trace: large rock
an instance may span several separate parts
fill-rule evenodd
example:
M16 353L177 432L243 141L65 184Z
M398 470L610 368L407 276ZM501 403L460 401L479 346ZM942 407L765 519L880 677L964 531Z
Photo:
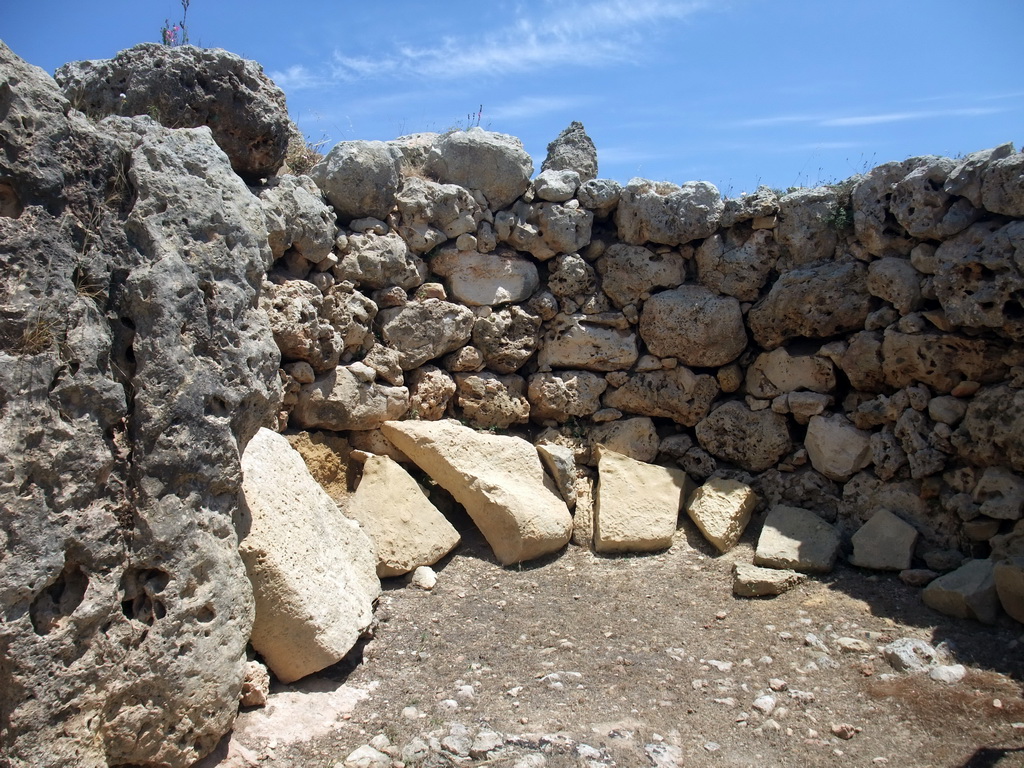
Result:
M684 471L640 462L600 446L598 450L598 468L599 476L596 492L594 549L598 552L638 552L663 550L671 546L681 509L692 489L692 482Z
M401 219L399 232L415 253L426 253L448 239L475 232L484 215L479 204L466 188L452 184L441 184L413 176L404 179L396 200Z
M710 236L716 229L724 207L718 188L707 182L688 182L681 186L666 182L656 182L634 177L622 191L615 214L615 221L619 237L625 243L639 245L650 242L668 245L678 245Z
M547 154L542 166L542 171L576 171L583 183L597 177L598 163L597 151L593 141L586 133L583 124L574 120L547 147Z
M758 399L772 399L782 394L802 390L807 390L819 393L828 393L836 387L834 365L830 359L821 355L792 354L782 346L770 352L760 354L747 370L745 380L747 393Z
M64 93L77 109L96 119L111 115L151 117L169 128L209 127L215 141L228 157L235 172L251 180L271 176L282 166L293 127L288 116L284 93L264 74L261 65L220 49L188 46L170 47L153 43L144 43L118 53L113 59L69 63L58 69L55 76Z
M535 448L530 443L516 437L479 433L450 420L431 422L416 421L388 422L382 428L385 436L407 455L436 482L452 494L467 510L503 565L529 560L558 550L568 542L572 528L571 517L553 482L545 473Z
M971 400L963 420L952 436L952 441L960 457L971 464L983 466L1008 465L1018 473L1024 473L1024 442L1019 438L1024 432L1024 390L1004 385L981 389Z
M244 497L247 510L240 525L244 536L238 546L255 594L256 616L252 632L252 645L281 682L288 683L318 671L342 659L372 623L373 604L381 591L376 573L377 559L373 542L356 523L342 515L334 502L311 476L302 459L283 436L262 428L248 445L242 459Z
M419 286L426 280L427 268L424 262L410 251L404 240L396 234L378 235L369 233L348 235L346 248L340 254L340 263L332 269L337 280L347 280L362 288L379 289L395 286L408 290Z
M869 263L867 285L869 293L890 303L900 315L906 315L921 308L923 301L921 286L921 275L909 260L901 258L887 257Z
M715 456L734 463L751 472L761 472L776 464L793 447L785 417L770 410L753 411L741 401L729 401L717 408L696 425L696 435L702 447Z
M324 372L332 369L338 365L343 349L343 341L338 331L323 314L324 295L316 286L306 280L288 280L277 284L265 282L259 300L260 307L269 320L274 339L285 362L306 361L316 372Z
M798 585L806 579L806 575L790 570L783 570L772 568L763 568L743 563L736 563L733 567L733 581L732 588L735 595L742 597L759 597L780 595Z
M994 579L997 595L1005 612L1019 622L1024 623L1024 557L1015 557L996 563L994 570Z
M600 397L607 388L607 381L600 375L584 371L561 370L534 374L529 377L527 396L531 405L531 419L540 422L551 420L563 423L571 418L587 418L600 408Z
M275 259L281 258L287 251L292 250L310 263L320 263L332 252L337 232L333 213L323 201L320 190L308 176L285 176L274 178L270 184L259 192L267 222L269 243Z
M535 262L507 248L500 248L493 253L484 254L473 251L461 251L453 247L446 247L430 260L430 269L438 275L447 278L450 294L458 302L472 306L492 306L502 304L523 302L532 295L539 285L539 276Z
M205 129L169 131L148 120L112 120L99 129L73 111L46 73L19 60L0 42L4 108L0 113L0 173L6 204L0 222L0 501L0 668L0 714L3 761L19 767L148 764L184 768L211 750L234 721L253 614L252 594L236 545L241 448L278 407L277 354L266 319L255 307L260 282L271 258L261 208Z
M1024 513L1024 478L1003 467L986 467L972 493L973 500L978 504L980 513L990 518L1015 521L1021 518Z
M856 566L873 569L902 571L911 567L914 547L919 534L916 529L886 509L880 509L852 536L853 552L849 562Z
M949 193L944 188L947 179L957 166L957 160L940 157L921 158L921 164L894 185L889 205L894 217L910 236L915 238L942 241L963 230L976 220L981 212L966 199Z
M789 339L800 337L819 339L828 338L838 334L862 329L870 308L871 298L867 288L866 269L862 263L848 262L831 262L785 272L773 285L769 294L750 310L747 318L751 332L758 344L767 349L773 349Z
M986 170L995 161L1004 159L1014 154L1014 148L1012 143L1006 143L994 148L983 150L969 154L958 162L949 174L944 185L944 190L949 194L963 197L976 207L982 207L982 186Z
M751 514L758 502L758 497L750 486L737 480L723 477L712 477L696 490L692 495L686 506L687 513L708 541L721 553L727 552L736 545L750 520Z
M602 278L602 288L617 308L632 304L638 305L658 289L677 287L685 281L686 269L683 257L677 250L662 254L641 246L617 243L608 247L595 265Z
M964 380L987 383L1001 380L1008 369L1003 361L1004 346L981 338L968 338L960 335L936 333L903 333L887 328L879 350L882 378L888 387L898 389L922 382L939 393L948 393ZM868 391L879 391L869 385ZM845 371L846 360L841 365Z
M981 189L981 204L988 211L998 214L1016 217L1024 217L1024 193L1022 189L1024 178L1024 153L1019 152L990 161L985 168L982 178Z
M530 204L520 201L509 211L501 211L495 218L495 230L497 237L520 251L530 252L539 261L547 261L560 254L573 253L581 250L590 242L594 215L591 211L579 207L575 200L564 204L554 203L540 203Z
M994 624L998 616L999 600L996 589L994 574L995 564L990 560L968 560L959 568L932 581L922 592L922 598L926 605L944 614L960 618L973 619L986 624Z
M852 192L854 232L857 239L873 256L907 256L915 243L891 212L890 204L895 186L911 172L927 162L927 158L911 158L905 161L886 163L871 170L859 180Z
M696 249L695 256L700 283L716 292L735 297L741 301L756 301L779 257L778 247L772 229L755 230L744 237L741 229L717 232L707 239Z
M769 512L757 544L754 559L756 565L807 572L827 573L833 568L839 552L840 538L837 531L813 512L800 508L776 504Z
M511 373L522 367L534 353L539 343L540 317L519 306L513 306L490 313L487 317L478 318L473 327L472 342L480 351L487 367L499 373Z
M399 350L402 370L412 370L427 362L462 347L470 339L474 323L474 314L469 308L435 298L421 301L414 301L404 306L385 309L378 313L377 321L383 340L390 346Z
M530 404L526 396L526 382L522 377L514 375L501 376L485 371L478 373L458 373L454 375L456 386L455 402L462 416L470 426L482 429L494 428L504 429L513 425L527 422L530 417Z
M422 565L432 565L451 551L461 541L457 530L429 500L425 491L398 463L385 456L372 456L365 462L361 480L345 511L346 515L359 522L374 541L377 555L376 573L382 578L402 575Z
M589 431L587 437L591 450L591 465L597 465L597 446L602 446L617 453L622 454L641 462L648 463L654 460L658 453L659 439L653 421L647 417L635 417L595 425Z
M869 433L857 428L842 414L834 414L830 416L821 415L812 417L809 421L805 442L805 446L812 465L816 470L830 479L843 482L872 462L872 456Z
M832 260L838 241L838 231L834 222L837 208L840 204L836 191L828 187L817 187L810 189L803 189L787 194L779 199L778 225L775 230L775 236L781 251L779 262L780 271L806 266L824 260Z
M628 330L624 317L620 327L599 323L594 315L558 315L543 336L537 363L542 371L554 368L582 369L603 372L629 369L639 356L636 335Z
M473 127L467 131L454 131L439 138L432 147L426 159L425 170L443 183L450 183L483 193L492 211L497 211L508 206L527 190L533 171L533 164L518 138Z
M712 403L719 394L719 387L715 377L707 374L696 374L681 365L673 369L633 374L623 386L609 391L604 396L604 405L626 412L645 416L670 418L678 423L692 427L707 415Z
M339 218L345 223L357 218L370 217L384 220L395 205L400 181L401 153L394 147L383 142L358 140L340 142L310 171L310 175L334 208Z
M736 359L746 347L747 337L739 301L733 297L719 296L700 285L684 285L677 288L656 294L645 303L639 324L639 332L651 353L660 357L676 357L682 364L694 367L709 367L725 365Z
M409 390L405 387L395 387L378 384L369 377L361 364L350 366L340 366L309 383L302 385L292 416L295 426L305 429L327 429L335 431L378 429L384 421L401 417L409 408Z
M409 414L413 419L438 420L444 417L448 404L455 393L456 387L453 378L446 372L432 365L424 365L411 372L407 381L410 391Z

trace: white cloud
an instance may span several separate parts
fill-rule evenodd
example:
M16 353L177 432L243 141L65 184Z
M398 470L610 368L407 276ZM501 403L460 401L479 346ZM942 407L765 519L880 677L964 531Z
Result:
M504 104L500 103L493 108L487 108L483 117L499 120L526 120L571 109L575 109L587 103L589 99L581 98L556 96L550 97L526 96Z
M968 107L937 110L922 110L874 113L860 115L844 116L798 113L779 115L768 117L747 119L735 122L734 127L766 127L802 124L820 127L848 127L884 124L917 120L957 117L972 117L989 115L1005 111L1004 109L988 107Z
M297 90L323 87L331 83L329 79L314 73L302 65L293 65L282 71L271 71L268 75L279 87L285 90Z

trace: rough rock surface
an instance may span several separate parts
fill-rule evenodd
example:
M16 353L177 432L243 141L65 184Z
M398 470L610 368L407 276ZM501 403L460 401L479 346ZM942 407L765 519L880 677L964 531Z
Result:
M831 260L835 253L838 237L837 227L832 223L834 214L839 203L836 192L828 187L818 187L810 189L802 189L779 198L778 224L775 233L781 252L779 262L780 271L789 270L825 260Z
M830 416L814 416L809 421L805 445L812 467L830 479L844 482L857 472L870 464L872 457L869 433L856 428L843 414L834 414Z
M369 233L348 235L346 246L341 254L340 262L332 271L337 279L350 281L359 288L380 289L395 286L408 290L418 287L424 282L427 272L425 264L415 254L411 253L405 241L395 234L381 235Z
M96 119L111 115L129 116L150 116L169 128L209 127L216 143L227 154L235 173L252 180L273 175L282 165L293 128L288 115L283 91L265 76L259 64L220 49L188 46L170 47L153 43L144 43L118 53L113 59L69 63L57 70L55 77L65 95L77 109Z
M853 553L850 559L851 564L866 568L901 571L911 567L915 543L918 537L916 529L886 509L880 509L852 537Z
M340 142L310 171L310 175L334 208L339 218L345 222L364 217L372 217L384 220L395 204L400 181L401 154L392 146L383 142L358 140Z
M667 182L656 182L634 177L622 191L614 217L620 239L629 244L638 245L650 242L668 245L678 245L710 236L715 230L724 208L718 189L708 182L688 182L680 186Z
M594 550L601 553L657 551L670 547L676 529L680 512L693 488L692 482L684 471L640 462L601 446L598 450L598 465L599 479L595 493Z
M561 370L552 372L534 374L529 378L527 396L531 405L531 417L537 421L553 420L557 422L564 422L573 417L589 417L601 406L600 398L608 386L606 380L598 374L584 371Z
M743 533L758 502L757 496L751 487L737 480L721 477L712 477L693 493L686 505L686 512L698 527L707 540L723 553L733 548Z
M586 133L583 124L574 120L547 146L547 155L542 164L542 171L575 171L583 183L596 178L598 172L598 160L596 148L592 140Z
M509 205L527 190L533 170L532 161L517 138L473 127L466 131L454 131L439 138L433 145L426 159L426 170L444 183L454 184L483 193L492 211L497 211Z
M409 409L409 390L405 387L394 387L376 383L367 367L358 363L351 366L340 366L318 378L313 383L302 385L292 415L295 425L304 429L355 430L366 430L378 428L384 421L399 418Z
M662 357L674 357L685 365L696 367L722 366L733 361L746 347L747 337L739 301L733 297L718 296L706 288L696 285L685 285L674 289L661 292L647 300L640 318L639 332L652 354Z
M539 346L540 317L519 306L511 306L491 313L488 317L479 318L475 321L471 337L474 345L479 349L487 367L498 373L505 374L515 372L526 363Z
M262 428L248 445L242 457L243 487L246 507L240 525L243 535L239 548L255 595L256 615L250 642L281 682L291 682L333 664L344 657L372 622L373 604L380 592L373 541L355 523L342 515L334 502L311 476L302 459L283 436Z
M365 462L361 481L345 509L345 514L360 523L375 544L377 559L376 572L379 577L384 578L402 575L422 565L432 565L453 549L460 541L460 536L454 527L429 500L425 491L398 463L385 456L372 456Z
M382 428L384 435L465 507L503 565L529 560L560 549L571 538L572 522L568 510L552 481L546 474L534 447L520 438L480 433L450 420L432 422L409 421L385 423Z
M582 369L602 372L628 369L638 358L636 335L622 328L594 322L599 319L591 315L561 315L552 322L542 339L542 346L538 356L538 363L542 371L554 368Z
M313 263L320 263L331 253L337 232L333 213L323 201L320 190L308 176L285 176L274 178L272 183L259 193L267 223L269 244L275 259L279 259L292 249L307 261Z
M401 307L385 309L378 313L377 320L383 341L399 351L403 370L411 370L425 363L459 348L471 338L474 321L473 312L469 308L435 298L415 301Z
M431 270L438 275L447 278L450 294L455 300L470 306L491 306L525 301L539 286L538 272L534 262L510 249L501 248L492 253L483 254L475 251L460 251L456 248L445 247L429 261Z
M700 282L714 291L735 297L741 301L756 301L779 257L778 248L771 229L754 230L744 239L743 233L728 229L725 233L717 233L706 239L694 252Z
M764 568L743 563L735 563L733 573L733 594L742 597L759 597L780 595L798 585L806 579L805 575L795 571L772 568Z
M927 605L940 612L952 616L975 619L986 624L994 624L998 616L999 604L994 575L995 564L990 560L975 559L968 561L958 568L932 581L922 592L922 598Z
M770 399L786 393L802 390L809 390L813 392L826 393L834 389L836 385L834 365L830 359L821 355L793 355L782 346L770 352L760 354L748 368L745 381L747 393L757 398Z
M776 504L769 512L757 544L754 559L755 565L809 572L827 573L832 570L839 553L840 539L837 530L812 512L805 509Z
M677 287L684 282L686 275L686 266L682 255L677 250L662 254L640 245L615 244L606 249L603 255L596 261L596 267L602 278L602 288L617 308L621 308L629 304L638 304L659 289Z
M605 406L618 409L624 412L651 417L666 417L691 428L707 415L713 401L720 392L715 377L705 374L696 375L687 368L679 366L673 369L634 374L623 386L609 390L604 397Z
M485 371L478 373L458 373L454 375L456 386L456 402L469 425L481 429L495 428L504 429L514 424L526 423L530 417L530 404L526 396L526 382L522 377L514 375L501 376Z
M696 425L696 434L701 446L713 455L732 462L749 471L761 472L776 464L790 449L792 445L786 418L770 410L752 411L744 402L730 401L717 408Z

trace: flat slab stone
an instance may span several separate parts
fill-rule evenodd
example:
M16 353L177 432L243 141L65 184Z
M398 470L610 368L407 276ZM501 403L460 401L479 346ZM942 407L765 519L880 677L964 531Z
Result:
M492 548L499 562L506 565L536 558L557 550L568 542L572 529L571 516L554 483L544 470L535 447L528 442L516 437L477 432L453 420L387 422L382 427L383 434L463 506Z
M854 548L850 563L860 567L883 570L893 570L902 571L910 568L915 544L919 533L914 527L886 509L880 509L851 537Z
M643 463L599 445L598 450L598 482L596 492L594 549L598 552L622 552L657 551L670 547L677 527L679 514L694 485L683 470Z
M754 563L763 566L809 572L827 573L833 569L839 551L840 537L835 528L809 510L777 504L768 514L756 548Z
M926 605L944 614L960 618L975 619L986 624L994 624L998 614L999 605L994 576L995 565L991 560L968 560L957 569L946 574L931 582L922 592L922 597Z
M757 504L757 496L751 487L737 480L713 476L694 492L686 507L687 513L701 531L707 540L723 553L733 548L743 533L750 519L751 513Z
M371 623L374 602L380 593L373 542L354 521L347 519L310 474L300 454L281 435L262 428L249 443L242 457L243 489L248 515L240 527L247 532L238 547L253 587L257 611L250 642L281 682L291 682L331 665L344 657Z
M783 570L772 568L763 568L753 565L738 563L733 567L733 593L738 596L747 597L775 596L784 593L805 580L806 575L790 570Z

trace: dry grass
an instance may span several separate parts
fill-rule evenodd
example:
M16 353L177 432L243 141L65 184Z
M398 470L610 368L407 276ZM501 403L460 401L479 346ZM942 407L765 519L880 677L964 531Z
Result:
M1024 722L1024 699L1021 685L996 671L970 670L962 682L952 686L933 681L923 675L901 675L888 679L872 680L865 685L870 697L887 700L890 705L895 705L927 727L940 729L948 727L953 723L974 722L980 728Z

